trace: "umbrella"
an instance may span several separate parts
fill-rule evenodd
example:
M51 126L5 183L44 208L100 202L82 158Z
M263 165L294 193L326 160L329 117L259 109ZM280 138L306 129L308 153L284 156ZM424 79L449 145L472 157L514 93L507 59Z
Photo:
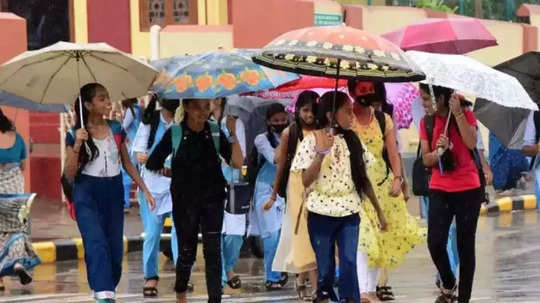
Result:
M289 104L291 100L279 99L264 99L252 96L243 96L233 95L227 97L227 102L224 109L224 114L238 117L244 123L246 132L246 150L251 152L254 142L254 140L257 135L266 131L266 113L268 106L274 103L280 103L285 106Z
M468 18L429 18L409 25L401 29L383 35L381 36L393 42L405 51L412 50L422 51L435 53L458 54L464 54L476 50L497 45L497 41L482 23L478 19Z
M531 110L538 110L538 106L533 102L523 87L516 78L504 73L498 71L471 58L460 55L452 55L436 54L414 51L408 51L406 55L424 71L430 84L448 87L463 93L486 99L499 105L512 108L521 108Z
M411 109L411 104L413 100L419 97L419 92L417 88L412 84L408 82L402 83L385 83L386 93L386 98L387 102L393 105L393 118L396 125L398 129L404 129L409 128L411 123L413 119Z
M0 91L0 105L13 107L25 109L32 111L41 112L56 112L60 113L69 112L70 108L67 104L40 104L24 98L18 96L4 91Z
M316 88L335 88L335 79L326 77L318 77L305 75L301 75L299 79L283 84L271 91L283 92L282 93L293 91L301 91ZM347 87L347 80L339 80L338 87Z
M329 76L337 78L359 78L372 81L377 80L392 82L417 81L424 79L424 74L405 55L399 47L385 39L351 27L343 26L326 26L324 27L309 27L288 32L278 37L262 49L262 54L253 57L253 61L262 65L276 69L316 76Z
M34 101L41 104L71 104L78 94L80 87L88 83L97 82L106 87L112 100L119 100L136 97L147 94L147 89L153 81L157 72L150 66L140 61L128 54L122 52L104 43L77 44L64 42L59 42L48 47L34 51L27 51L5 63L0 68L0 89Z
M529 52L502 63L494 67L496 69L512 76L518 79L530 96L536 103L540 102L540 52Z
M150 63L160 69L160 73L152 88L159 93L161 97L174 99L181 98L213 99L246 92L271 89L288 82L298 79L297 74L272 70L253 63L251 57L258 53L254 50L235 50L230 52L220 51L209 52L199 56L184 56L172 57L167 61L161 60Z

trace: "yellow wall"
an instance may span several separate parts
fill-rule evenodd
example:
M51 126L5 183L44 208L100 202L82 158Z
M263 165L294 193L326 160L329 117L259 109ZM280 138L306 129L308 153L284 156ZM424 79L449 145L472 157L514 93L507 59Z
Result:
M513 23L488 20L482 20L483 23L495 37L499 45L495 47L486 48L478 51L472 52L470 56L488 65L492 66L522 54L523 50L523 28L521 25Z
M204 31L178 31L170 32L164 31L160 33L160 57L163 58L179 55L190 54L197 54L213 50L215 50L220 47L226 50L232 49L233 45L233 38L232 31L225 31L221 30L211 31L206 30Z
M139 9L139 0L130 0L131 22L131 34L132 54L136 56L141 56L150 57L150 36L149 32L140 32Z
M530 23L532 26L536 26L538 30L538 38L537 42L539 45L537 45L537 49L540 46L540 14L531 13L530 16Z
M373 34L382 34L399 29L411 23L427 18L426 12L424 10L420 9L405 7L366 6L365 6L363 8L363 29Z
M73 6L74 4L74 19L75 43L88 43L88 33L87 10L87 0L75 0Z
M198 25L228 25L228 6L226 0L198 0Z

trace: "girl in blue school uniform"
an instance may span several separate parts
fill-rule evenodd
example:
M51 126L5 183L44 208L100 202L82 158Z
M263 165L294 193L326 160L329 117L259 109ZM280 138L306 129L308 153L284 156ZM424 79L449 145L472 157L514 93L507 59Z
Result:
M75 128L66 135L66 160L64 174L67 179L74 179L74 189L73 197L77 222L83 241L88 282L97 302L104 303L115 302L115 291L121 277L123 252L124 194L121 171L121 165L144 193L145 198L152 210L155 205L154 199L130 160L125 144L125 134L119 122L103 119L111 111L112 105L109 95L105 87L97 83L91 83L83 86L80 90L81 102L76 101L75 108L77 115Z

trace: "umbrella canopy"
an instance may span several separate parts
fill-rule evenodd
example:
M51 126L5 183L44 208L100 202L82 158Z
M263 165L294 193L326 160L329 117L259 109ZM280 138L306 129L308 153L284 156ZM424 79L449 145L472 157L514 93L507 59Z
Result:
M283 93L293 91L299 91L316 88L335 88L335 78L321 77L310 76L304 75L300 75L299 79L282 85L272 90L273 91L281 92ZM339 80L338 87L347 87L347 80L343 79Z
M106 87L112 100L119 100L141 96L146 94L157 73L153 68L130 55L122 52L104 43L77 44L64 42L59 42L48 47L34 51L27 51L5 63L0 68L0 89L42 104L72 104L79 93L80 87L88 83L97 82Z
M540 52L529 52L502 63L494 67L496 69L512 76L518 79L534 102L540 102Z
M345 26L327 26L323 27L309 27L288 32L278 37L262 49L262 54L252 58L256 63L276 69L316 76L328 76L335 77L339 74L340 78L360 78L366 80L377 80L393 82L416 81L424 79L424 75L405 55L399 47L387 40L378 36L370 34L364 31Z
M209 99L218 98L247 92L271 89L288 82L298 79L298 74L272 70L253 63L251 57L258 53L254 50L235 50L230 52L216 51L197 56L179 56L150 63L160 69L161 73L152 88L162 97L171 99L186 98Z
M478 19L468 18L429 18L409 25L401 29L383 35L381 36L393 42L405 51L412 50L422 51L435 53L456 54L464 54L476 50L497 45L496 39Z
M531 110L538 110L538 106L533 102L523 87L516 78L504 73L498 71L471 58L460 55L452 55L436 54L414 51L407 52L408 57L418 65L425 73L429 83L454 89L462 93L468 94L491 101L505 107L520 108Z
M389 103L393 105L393 118L398 129L402 129L409 128L411 123L413 119L411 109L411 104L413 100L419 97L419 90L412 84L407 82L405 83L385 83L386 93L386 98Z
M40 112L59 112L57 113L69 112L70 107L65 104L40 104L24 98L18 96L4 91L0 91L0 105L13 107L18 108L26 109L31 111Z

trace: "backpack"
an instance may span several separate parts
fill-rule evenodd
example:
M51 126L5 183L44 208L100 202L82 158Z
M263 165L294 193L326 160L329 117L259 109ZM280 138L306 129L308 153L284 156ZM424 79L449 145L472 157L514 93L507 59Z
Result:
M247 163L247 175L246 179L253 193L258 174L260 170L267 160L261 155L259 153L256 146L254 145L251 150L248 156ZM271 133L267 132L265 135L273 148L276 148L278 145L276 141L272 137Z
M412 190L414 195L419 196L429 196L430 191L429 189L429 185L431 174L431 168L424 166L422 157L421 152L421 144L419 143L417 151L417 155L413 165L412 180ZM428 142L432 141L434 121L432 117L426 114L424 118L424 123L426 131L428 138Z
M298 141L303 141L303 135L302 131L298 132L299 128L298 124L292 123L289 127L289 137L287 147L287 152L285 162L282 178L278 188L278 194L282 197L286 197L286 192L288 184L290 173L290 168L297 149Z
M486 180L485 176L483 172L482 165L479 152L476 147L469 150L472 158L476 166L480 182L480 187L482 199L481 203L482 202L489 202L489 198L487 194L485 189L486 185ZM426 115L425 118L425 124L426 132L428 136L430 148L433 138L433 130L434 120L432 116ZM431 127L427 127L430 123ZM431 121L426 123L429 119ZM429 118L426 120L427 116Z
M386 120L385 113L380 111L374 111L374 114L377 120L381 130L381 132L383 136L383 144L384 143L385 143L386 135ZM386 148L384 144L383 145L383 149L382 154L383 159L386 165L386 174L384 179L377 184L377 186L381 186L387 179L389 175L390 171L391 163L390 164L388 153Z

